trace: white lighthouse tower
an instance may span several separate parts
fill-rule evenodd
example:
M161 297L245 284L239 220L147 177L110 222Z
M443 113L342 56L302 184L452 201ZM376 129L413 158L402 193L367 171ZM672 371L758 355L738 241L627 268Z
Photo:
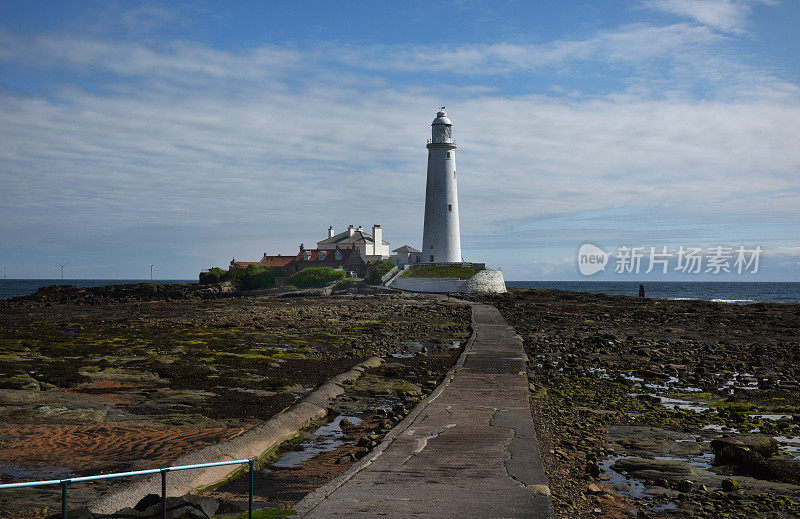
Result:
M437 263L462 262L459 221L455 153L457 147L452 137L452 124L442 106L432 124L432 138L427 144L428 160L423 240L423 248L420 254L421 262Z

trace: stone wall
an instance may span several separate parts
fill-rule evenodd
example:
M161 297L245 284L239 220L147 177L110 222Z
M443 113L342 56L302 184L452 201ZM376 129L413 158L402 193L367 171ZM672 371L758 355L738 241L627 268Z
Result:
M416 292L443 293L451 292L452 293L460 292L465 281L460 279L452 278L433 278L411 277L396 277L390 286L393 288Z
M468 280L450 278L395 277L390 284L392 288L416 292L441 293L475 292L484 293L505 293L506 289L502 271L485 269L480 271Z

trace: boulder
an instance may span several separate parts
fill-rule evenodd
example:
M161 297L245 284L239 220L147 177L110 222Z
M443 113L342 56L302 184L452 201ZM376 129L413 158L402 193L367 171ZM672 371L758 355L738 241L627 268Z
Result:
M37 391L41 390L40 383L33 377L28 374L25 373L3 378L0 382L0 386L7 389L24 390L33 390Z
M637 478L649 480L657 480L661 479L670 480L684 480L698 475L696 471L689 463L675 460L659 460L643 458L623 458L614 463L611 468L618 472L625 472Z
M721 438L712 440L711 446L715 453L715 455L725 447L731 445L744 446L766 458L773 456L778 453L778 443L773 437L762 434L744 434L728 438ZM714 463L717 464L730 464L728 463Z
M736 481L729 478L725 478L721 483L721 489L726 492L731 492L738 491L741 487L740 483Z
M137 511L144 511L148 509L157 504L161 504L161 496L156 494L148 494L137 503L133 508Z
M727 465L732 466L739 472L756 478L795 484L800 483L800 462L779 458L767 458L752 448L734 439L725 438L711 441L711 446L715 454L714 465ZM770 452L762 443L760 450Z
M220 507L220 501L214 498L189 494L179 497L167 497L167 519L211 519L216 514ZM162 506L161 497L155 494L149 494L137 503L134 508L125 508L110 515L98 515L96 519L143 519L147 518L158 519L162 518ZM230 508L226 503L226 508Z

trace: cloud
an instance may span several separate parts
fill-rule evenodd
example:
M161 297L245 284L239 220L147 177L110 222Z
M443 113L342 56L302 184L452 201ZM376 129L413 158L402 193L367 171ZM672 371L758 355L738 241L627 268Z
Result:
M638 23L598 33L583 39L560 40L538 45L503 42L483 44L453 45L392 45L329 47L326 54L330 59L366 69L404 71L432 71L471 75L508 74L557 66L571 63L591 61L609 63L638 63L655 58L679 54L695 49L699 46L721 41L722 37L705 28L684 23L661 26Z
M727 33L741 34L745 32L748 22L748 17L755 5L773 5L778 3L772 0L646 0L643 5L648 8L665 12L689 18L699 23L720 31Z
M0 58L8 68L43 73L42 89L27 90L10 82L0 89L0 231L5 241L34 254L102 254L106 244L135 262L159 254L188 272L236 257L256 257L267 250L288 253L323 236L328 225L383 223L392 245L419 244L426 156L424 146L435 107L447 104L455 124L464 249L497 256L496 264L524 264L539 247L569 248L591 236L613 245L651 237L664 220L673 236L692 235L686 227L699 221L728 225L733 212L765 225L779 220L797 228L800 110L797 85L764 71L707 51L726 39L706 28L681 23L662 27L636 24L578 39L539 45L501 43L443 48L396 46L357 48L330 43L314 47L264 46L234 52L186 42L145 43L70 34L21 34L0 30ZM542 95L540 67L568 68L580 61L631 65L624 81L587 96L576 86L572 94ZM516 94L496 89L492 73L529 73L537 86ZM449 85L433 84L410 73L427 70L475 75ZM635 207L635 215L605 215L582 222L582 214ZM564 254L557 252L554 259L535 257L542 269L555 272ZM670 78L650 68L661 58L671 60ZM713 85L714 94L698 97L691 95L697 84Z

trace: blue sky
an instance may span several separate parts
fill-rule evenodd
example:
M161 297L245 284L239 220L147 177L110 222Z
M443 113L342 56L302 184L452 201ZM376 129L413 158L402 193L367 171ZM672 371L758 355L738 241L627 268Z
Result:
M800 280L800 35L800 3L788 0L633 0L629 1L495 2L267 2L0 2L0 263L10 277L55 277L62 262L68 278L144 278L152 262L159 278L193 278L200 269L238 259L258 259L263 252L289 254L324 237L327 227L381 224L391 246L420 245L429 126L438 106L447 106L457 141L463 257L503 268L506 279L581 279L575 259L581 243L594 243L610 253L622 246L762 247L761 267L757 275L660 275L652 279ZM639 279L605 271L597 279Z

